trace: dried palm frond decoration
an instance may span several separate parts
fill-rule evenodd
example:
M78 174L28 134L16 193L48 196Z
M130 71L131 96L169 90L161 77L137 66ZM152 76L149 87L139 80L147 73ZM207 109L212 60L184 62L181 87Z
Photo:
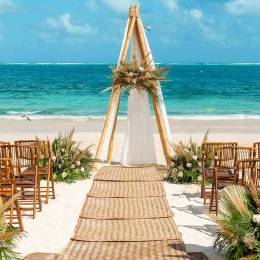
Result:
M167 66L151 69L151 61L147 63L147 59L150 52L144 58L139 66L136 59L136 57L134 54L131 63L126 62L122 63L118 68L114 66L109 66L114 74L108 77L114 79L114 85L102 91L101 93L112 89L120 89L121 93L128 91L132 89L143 90L150 93L151 97L158 103L161 99L157 93L158 81L165 81L167 80L166 76L170 68Z

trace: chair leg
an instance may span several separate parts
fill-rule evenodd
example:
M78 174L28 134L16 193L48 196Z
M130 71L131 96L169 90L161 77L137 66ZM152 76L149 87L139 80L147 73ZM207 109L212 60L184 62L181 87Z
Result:
M34 190L33 205L33 219L35 219L36 215L36 198L37 194L36 189L38 187L34 186Z
M211 191L210 199L209 212L212 213L213 206L214 196L215 184L213 180L212 184Z
M12 227L13 219L14 204L14 203L13 201L10 207L10 222L9 222L11 227ZM13 186L12 185L11 192L11 198L13 198L14 194Z
M46 198L45 203L48 204L49 200L49 195L50 181L50 171L48 171L47 180L46 196Z
M21 213L19 203L17 198L15 201L15 206L17 214L17 217L19 225L20 231L24 231L24 229L22 221Z
M219 198L217 184L215 186L215 196L216 210L216 215L218 215L218 202Z
M42 209L41 194L40 181L40 180L37 181L37 187L36 185L38 200L39 206L39 210L41 213Z
M51 177L52 188L51 186L52 190L52 196L54 200L56 197L55 192L54 181L54 177L52 169L51 170L51 174L50 179Z

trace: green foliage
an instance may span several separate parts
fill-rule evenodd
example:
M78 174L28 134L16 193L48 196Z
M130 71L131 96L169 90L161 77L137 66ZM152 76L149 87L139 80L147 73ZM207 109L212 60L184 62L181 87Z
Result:
M214 248L217 248L226 252L226 259L232 260L245 259L251 259L260 260L260 193L253 184L250 184L250 189L240 186L229 186L223 189L219 205L218 217L216 218L219 228L214 244Z
M52 144L52 153L53 151L52 160L52 164L55 181L60 182L65 182L70 184L75 182L77 180L81 180L89 178L89 173L93 165L94 160L92 154L89 150L91 146L90 146L83 150L79 148L80 144L72 140L74 132L74 128L70 133L59 133L58 136L54 140Z
M195 183L200 181L201 175L201 148L195 141L194 143L191 138L189 144L184 144L182 141L177 144L170 144L174 152L174 156L169 158L171 160L169 169L167 173L166 180L173 183Z
M3 234L0 230L0 260L18 260L22 259L21 254L14 251L17 246L18 242L24 237L24 234L16 230L8 228L7 228Z
M20 240L22 238L25 236L24 231L23 233L16 229L6 224L6 221L4 213L11 205L17 198L18 194L7 200L9 201L2 202L2 198L0 196L0 260L16 260L21 259L21 258L20 254L14 251L17 246L17 244Z

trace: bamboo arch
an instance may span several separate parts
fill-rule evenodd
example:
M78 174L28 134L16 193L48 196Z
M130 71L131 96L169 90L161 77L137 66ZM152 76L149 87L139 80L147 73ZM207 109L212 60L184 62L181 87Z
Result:
M141 54L142 59L147 57L146 61L146 65L149 66L150 64L148 52L146 43L140 19L139 10L139 5L129 7L129 21L127 30L127 34L123 49L121 55L120 59L120 63L124 63L126 60L130 42L133 33L134 27L136 30L136 34L137 42L139 46ZM117 119L121 96L119 92L118 94L119 89L113 89L112 92L105 122L96 154L95 159L99 159L103 147L109 124L112 114L113 110L116 109L116 113L111 135L109 143L109 146L107 158L107 162L111 165L114 138L116 129ZM169 164L170 149L169 142L167 136L164 122L162 116L161 110L158 104L153 97L151 97L156 119L157 124L164 153L167 164ZM115 108L117 95L119 94L119 100ZM159 84L157 88L160 88Z

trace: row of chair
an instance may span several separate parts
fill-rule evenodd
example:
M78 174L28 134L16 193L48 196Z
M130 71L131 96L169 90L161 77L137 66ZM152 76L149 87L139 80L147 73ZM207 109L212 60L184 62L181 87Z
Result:
M259 187L260 181L260 142L254 143L252 147L246 147L238 146L237 142L207 142L202 144L202 162L201 167L202 173L201 196L204 200L204 204L206 204L208 198L210 198L210 204L209 211L212 212L214 208L216 212L216 215L218 211L218 205L219 193L226 185L238 185L249 186L249 182L253 180L255 186ZM209 181L213 184L211 186L207 186L207 181Z
M10 227L18 223L20 230L24 230L21 217L26 216L36 217L36 210L42 211L42 201L44 201L47 205L50 197L55 199L54 176L53 177L51 154L51 146L49 140L45 141L39 140L21 140L13 142L15 144L11 144L8 142L0 142L0 196L7 199L19 193L18 200L11 207L7 216L9 217ZM46 179L47 185L43 187L41 179ZM16 212L17 222L14 221L14 205Z

